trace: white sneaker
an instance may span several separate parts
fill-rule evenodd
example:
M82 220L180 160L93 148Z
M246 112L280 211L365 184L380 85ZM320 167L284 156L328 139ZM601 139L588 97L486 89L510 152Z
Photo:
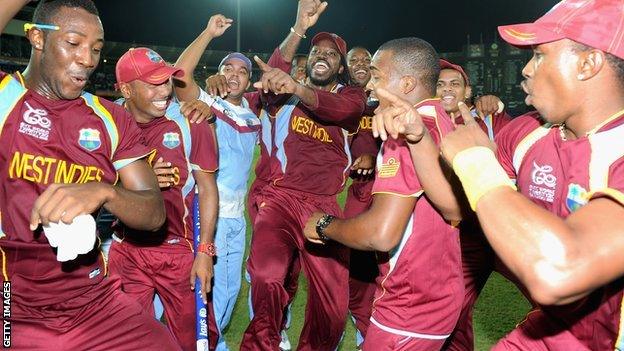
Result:
M286 330L282 330L281 333L281 341L279 345L280 350L283 351L291 351L291 344L287 335Z

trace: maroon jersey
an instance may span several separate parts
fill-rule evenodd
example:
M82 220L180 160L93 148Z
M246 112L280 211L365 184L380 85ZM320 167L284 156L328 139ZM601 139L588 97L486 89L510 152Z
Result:
M171 250L183 252L192 252L193 244L193 229L192 204L194 195L195 181L191 172L195 171L214 172L218 169L218 148L215 133L208 123L190 123L179 111L179 104L171 102L164 117L154 119L147 123L138 123L144 137L146 145L157 150L152 160L162 157L164 162L170 162L174 172L174 186L165 189L161 189L165 206L167 219L160 236L147 235L124 227L123 237L130 241L145 244L146 238L155 238L154 245L146 245L145 248L160 250Z
M624 115L621 111L584 136L575 140L564 140L558 127L543 123L535 113L516 118L497 137L497 154L499 161L510 177L516 180L519 191L535 203L564 219L578 208L598 197L608 197L620 205L624 205L624 148L616 147L624 138ZM621 311L624 282L620 279L599 289L577 302L568 305L542 307L545 316L571 332L579 341L592 350L621 349L623 317Z
M376 155L379 151L381 140L373 137L372 130L372 120L375 108L379 105L376 103L372 104L367 102L364 112L361 118L357 132L353 137L351 144L351 152L353 160L365 154L369 154Z
M463 284L458 230L447 223L432 205L423 193L409 150L403 139L389 139L383 145L377 160L377 173L372 193L390 194L403 197L407 196L418 198L412 215L409 220L399 245L390 252L385 262L381 264L371 319L371 323L388 332L400 335L429 339L444 339L451 333L459 316L463 295ZM453 129L450 119L437 100L425 100L416 106L430 134L436 143L440 143L441 138Z
M365 93L360 87L337 86L331 91L314 90L317 103L313 106L308 106L299 101L296 95L281 95L265 94L262 98L266 100L269 123L262 123L262 139L269 154L270 179L275 186L321 195L335 195L342 190L352 161L349 148L349 132L355 132L365 107ZM272 57L272 61L284 61L283 58ZM281 55L277 49L272 56Z
M13 299L18 303L34 307L55 304L83 294L101 281L106 274L106 267L98 249L73 261L62 263L57 261L55 253L41 230L33 232L29 228L30 215L35 200L50 184L57 183L117 182L117 170L149 154L149 149L143 145L140 131L132 118L123 108L108 101L86 94L74 100L50 100L33 91L24 89L21 75L13 76L0 72L0 102L2 130L0 136L0 166L3 182L0 188L0 200L2 238L0 242L3 258L3 279L12 281Z

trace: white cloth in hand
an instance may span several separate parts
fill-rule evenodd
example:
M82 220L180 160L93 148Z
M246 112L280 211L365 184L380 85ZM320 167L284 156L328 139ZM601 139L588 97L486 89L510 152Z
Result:
M91 251L94 246L96 238L96 224L94 218L90 215L80 215L74 218L72 224L66 224L62 222L56 223L49 223L49 226L42 227L46 236L51 246L57 248L57 260L63 262L75 259L80 254L85 254Z

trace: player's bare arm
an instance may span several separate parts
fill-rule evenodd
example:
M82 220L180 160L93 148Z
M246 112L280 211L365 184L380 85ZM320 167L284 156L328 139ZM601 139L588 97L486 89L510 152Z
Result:
M595 289L621 276L624 272L624 258L620 253L624 246L624 239L621 235L624 225L619 218L624 218L624 208L614 201L604 198L593 200L569 216L565 220L535 204L512 187L510 182L479 190L480 185L473 184L462 176L462 182L478 216L489 242L502 260L526 286L535 300L545 305L570 303L590 293ZM493 151L495 146L480 128L466 109L462 106L462 115L466 124L445 137L442 143L443 157L450 163L462 161L456 157L459 153L475 151L479 147L481 152L490 153L489 163L498 168L499 174L506 176L494 157ZM458 171L459 164L453 167Z
M413 212L417 197L404 197L391 194L377 193L374 197L371 208L367 211L351 219L342 219L336 218L322 231L328 238L339 242L345 245L359 250L378 251L386 252L392 250L400 241L410 217ZM317 222L324 214L316 212L308 219L303 232L309 240L316 243L323 243L316 231Z
M102 206L130 227L142 230L157 230L164 223L165 213L161 195L153 172L145 161L138 160L119 170L119 176L123 187L114 186L110 184L95 182L83 184L53 184L44 191L35 202L31 213L30 226L33 231L40 224L46 226L51 222L56 223L60 221L70 224L77 215L93 213Z
M299 83L292 78L289 73L285 72L278 68L273 68L260 59L259 57L255 56L254 59L258 65L262 72L261 80L253 84L254 88L260 89L267 93L271 92L275 94L294 94L298 96L303 103L309 106L313 106L317 104L317 97L313 89Z
M30 2L30 0L0 0L0 7L2 10L0 13L0 30L4 30L4 29L9 22L19 11L23 6Z
M211 41L215 38L219 37L233 24L233 20L219 14L211 16L206 27L200 34L182 53L176 62L175 66L184 70L185 75L178 79L174 79L174 85L176 96L183 101L187 101L197 99L199 95L199 88L194 79L193 73L202 55ZM220 91L220 96L224 98L228 91Z
M199 195L200 219L200 226L201 230L199 243L213 243L218 210L218 193L215 174L211 172L197 171L197 170L192 172L197 184ZM213 257L203 253L197 253L190 275L190 286L193 291L196 277L200 279L202 297L205 303L207 303L207 294L211 289L210 283L213 276Z
M374 93L390 102L388 107L378 110L373 118L373 133L382 139L404 137L409 147L414 166L426 195L447 221L459 221L462 217L462 208L458 200L462 195L461 185L457 182L449 167L441 160L439 148L434 141L423 123L420 115L413 106L384 89L376 89Z
M325 10L328 4L326 1L322 2L318 0L299 0L297 14L295 24L291 27L292 29L286 37L279 47L282 56L286 61L290 62L293 60L301 41L305 36L308 29L315 25L319 17Z
M200 100L196 99L195 100L185 101L180 101L180 113L185 117L192 123L201 123L207 120L210 120L214 115L210 106L206 103Z

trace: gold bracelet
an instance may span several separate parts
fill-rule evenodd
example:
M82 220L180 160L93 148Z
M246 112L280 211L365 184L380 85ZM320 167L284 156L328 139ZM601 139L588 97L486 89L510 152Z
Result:
M303 35L295 31L294 27L290 27L290 32L293 33L299 37L303 39L307 38L307 37L304 33Z

